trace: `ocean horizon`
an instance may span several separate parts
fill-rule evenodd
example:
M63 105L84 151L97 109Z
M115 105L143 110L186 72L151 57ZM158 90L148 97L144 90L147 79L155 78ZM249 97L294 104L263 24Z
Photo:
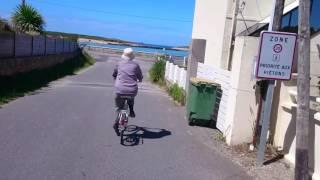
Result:
M189 53L188 51L178 50L166 49L169 47L167 46L160 46L160 44L157 48L149 47L141 47L125 45L104 44L101 43L81 42L80 45L83 45L93 47L98 47L105 48L109 49L122 50L126 48L131 48L136 52L144 53L149 54L163 54L171 56L180 57L187 57Z

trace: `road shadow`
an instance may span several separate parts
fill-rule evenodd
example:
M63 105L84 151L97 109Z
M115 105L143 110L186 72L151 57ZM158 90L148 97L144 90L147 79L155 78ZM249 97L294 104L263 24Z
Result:
M141 127L134 125L128 125L123 134L122 141L121 145L122 144L124 146L135 146L140 145L144 143L144 139L158 139L171 135L171 132L165 129L155 128Z

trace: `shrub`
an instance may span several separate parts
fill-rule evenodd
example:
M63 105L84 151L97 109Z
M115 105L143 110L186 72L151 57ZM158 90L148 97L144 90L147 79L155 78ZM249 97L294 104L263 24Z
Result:
M165 81L165 71L166 61L162 60L159 60L154 63L152 67L149 71L150 78L152 82L157 83L163 85Z
M162 60L165 61L169 59L168 55L157 55L156 59L158 60Z
M185 103L185 101L186 97L184 89L178 86L178 84L175 84L173 85L168 88L168 92L171 97L176 101L182 104L183 106Z

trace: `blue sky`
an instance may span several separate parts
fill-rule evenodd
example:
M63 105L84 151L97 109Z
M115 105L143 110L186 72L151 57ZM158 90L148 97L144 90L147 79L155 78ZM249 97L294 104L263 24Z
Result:
M82 0L26 0L26 2L32 5L41 12L46 21L46 30L95 35L139 42L167 45L189 45L191 38L193 13L195 0L90 0L86 1ZM9 19L13 11L21 0L0 0L0 16Z

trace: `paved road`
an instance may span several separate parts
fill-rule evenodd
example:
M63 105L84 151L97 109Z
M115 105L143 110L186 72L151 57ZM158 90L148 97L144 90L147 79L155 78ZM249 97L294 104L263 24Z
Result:
M250 179L245 172L228 160L220 156L198 141L190 132L186 122L183 117L183 108L174 105L163 91L147 82L141 84L140 93L136 101L136 110L137 118L130 121L131 127L140 130L127 141L126 146L120 145L119 138L115 134L112 127L114 117L112 80L111 73L113 67L118 59L100 54L95 54L97 62L94 66L76 76L67 77L53 83L49 86L29 96L21 98L3 107L0 111L0 180L125 180L129 179L136 180L229 180ZM151 63L139 61L145 73Z

